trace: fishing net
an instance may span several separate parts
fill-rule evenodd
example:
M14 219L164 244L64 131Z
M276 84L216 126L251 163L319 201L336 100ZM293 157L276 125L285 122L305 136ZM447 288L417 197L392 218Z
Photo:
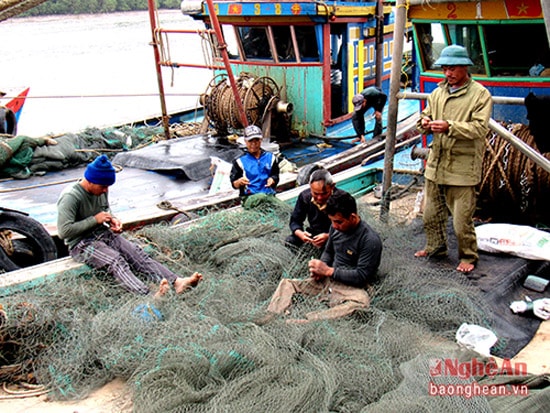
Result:
M0 330L1 364L12 368L3 371L3 380L36 382L46 385L54 398L71 399L83 397L99 386L115 378L126 379L132 389L134 412L265 412L490 411L491 400L485 397L432 397L428 392L429 381L451 384L458 382L454 377L433 378L430 374L433 359L464 357L455 342L455 331L464 322L491 328L494 320L480 290L452 267L430 266L410 258L418 243L419 225L407 225L393 218L382 224L368 206L362 205L360 215L381 234L385 250L370 308L344 318L301 324L287 324L283 316L263 325L255 322L263 313L281 277L304 277L308 260L319 252L310 248L290 249L284 246L291 209L287 206L276 204L252 209L234 209L217 212L178 227L151 226L127 235L168 267L184 276L199 270L205 278L197 287L180 295L171 292L160 298L131 295L103 273L86 267L48 279L28 290L16 292L0 298L5 313ZM314 297L294 297L292 318L323 306ZM474 383L472 377L459 382Z
M4 149L0 148L0 175L11 176L21 179L29 178L33 174L39 174L49 171L57 171L86 164L100 154L104 153L112 158L116 153L124 152L141 148L165 139L164 127L158 124L147 126L125 126L105 128L88 128L78 133L69 133L51 136L58 144L50 146L45 144L45 138L32 138L24 136L18 136L8 139ZM170 137L182 137L197 134L201 129L201 124L196 122L171 124L169 132Z

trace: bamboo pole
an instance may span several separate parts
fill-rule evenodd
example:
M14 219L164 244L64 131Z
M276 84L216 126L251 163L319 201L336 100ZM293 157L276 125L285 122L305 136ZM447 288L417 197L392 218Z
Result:
M393 160L395 152L395 148L397 124L398 100L397 96L400 89L400 83L401 65L403 50L406 20L406 13L405 0L397 0L395 12L394 46L392 60L393 62L391 71L389 100L386 141L384 160L384 164L382 194L382 198L380 216L383 222L387 221L390 207L389 190L392 182Z

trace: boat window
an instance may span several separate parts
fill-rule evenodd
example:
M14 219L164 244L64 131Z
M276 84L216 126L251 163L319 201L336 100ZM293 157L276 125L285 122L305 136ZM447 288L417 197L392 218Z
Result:
M266 27L239 27L238 29L246 59L255 60L263 59L274 60L270 49Z
M442 27L440 23L424 23L415 25L419 48L421 55L421 59L423 70L438 70L439 68L434 66L433 64L438 58L442 50L446 45Z
M313 61L318 62L320 61L319 50L317 42L317 38L314 26L294 26L295 33L300 56L302 61Z
M448 26L448 30L451 41L450 43L464 46L468 50L468 54L473 63L469 70L473 74L486 74L481 45L478 28L478 25L450 24Z
M550 53L547 37L544 24L508 24L504 31L501 25L486 25L484 28L484 34L487 47L490 68L492 76L550 76Z
M277 54L279 61L289 62L287 61L296 62L296 56L292 39L290 26L273 26L272 28L274 39L275 46L277 50Z
M227 51L230 59L235 59L239 58L239 54L238 43L234 28L234 26L230 25L222 25L223 36L227 46Z

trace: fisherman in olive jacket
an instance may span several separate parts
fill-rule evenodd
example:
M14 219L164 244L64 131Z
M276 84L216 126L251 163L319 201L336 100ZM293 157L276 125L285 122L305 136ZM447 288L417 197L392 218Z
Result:
M446 227L449 212L453 218L453 225L458 243L458 271L467 273L473 270L478 260L476 236L473 220L476 204L476 187L481 181L483 155L489 120L492 109L492 99L489 91L476 81L472 80L468 72L468 66L474 65L463 46L451 45L444 49L435 64L441 66L446 77L428 97L427 106L422 112L417 125L421 133L433 135L425 171L425 195L426 199L423 216L427 241L424 249L416 252L415 257L428 257L445 255L447 251Z

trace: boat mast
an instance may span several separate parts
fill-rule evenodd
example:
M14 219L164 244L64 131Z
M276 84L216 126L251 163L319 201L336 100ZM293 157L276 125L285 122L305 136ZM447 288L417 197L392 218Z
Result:
M148 0L148 9L152 35L152 44L154 51L155 61L155 65L157 76L157 80L161 105L162 117L162 122L166 141L170 139L169 118L167 111L165 97L164 87L160 62L159 44L156 35L158 24L157 24L155 0Z
M213 0L206 0L212 24L218 39L218 47L221 53L224 63L225 68L227 73L237 106L243 128L249 125L245 113L242 100L241 100L229 61L229 57L227 51L227 47L214 7Z
M161 56L160 49L161 45L158 34L167 31L159 28L156 10L155 0L147 0L151 28L152 38L151 44L154 49L155 64L160 101L161 101L162 121L165 139L171 139L169 124L169 117L166 104L166 98L161 68L165 62L161 61ZM206 0L211 24L214 29L214 33L217 39L218 47L224 63L223 68L226 72L228 77L235 100L241 123L244 127L248 126L248 122L244 108L230 64L227 48L219 22L214 7L213 0ZM188 66L197 67L197 65L175 64L171 61L170 66ZM182 30L171 32L184 33L195 33L194 31Z

